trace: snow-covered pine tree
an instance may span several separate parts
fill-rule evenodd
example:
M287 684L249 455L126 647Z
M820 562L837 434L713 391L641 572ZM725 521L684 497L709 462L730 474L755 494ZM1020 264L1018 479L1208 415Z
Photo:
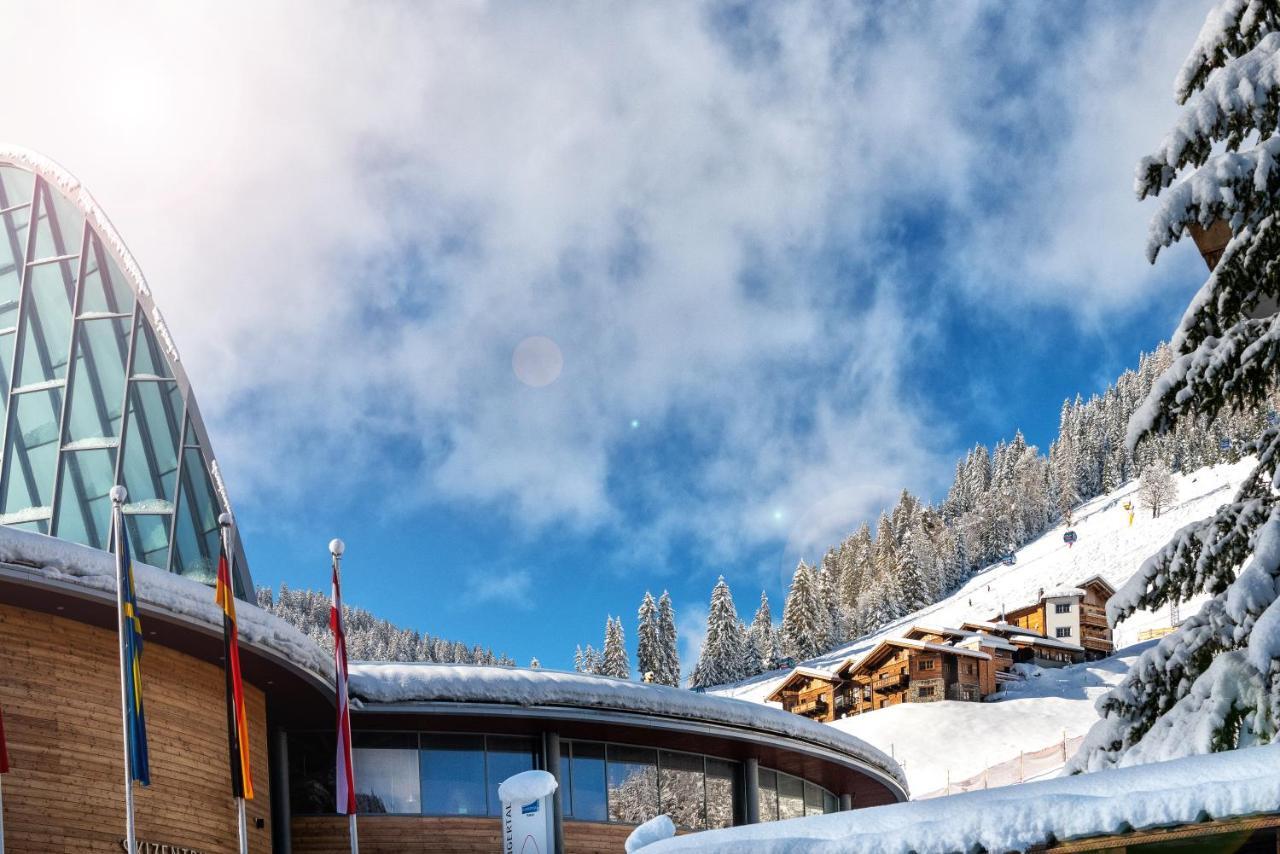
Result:
M760 605L748 630L748 643L754 672L764 672L776 669L779 665L781 654L776 632L773 626L769 601L766 592L762 591Z
M650 592L646 591L638 612L637 639L637 666L639 675L643 678L647 673L652 673L655 683L664 666L658 620L658 606Z
M582 673L591 674L601 674L603 669L603 661L601 653L589 644L583 649L578 649L575 654L575 670Z
M1142 473L1139 491L1139 498L1142 505L1152 511L1152 518L1158 517L1163 510L1170 506L1176 498L1177 489L1173 474L1162 461L1156 460Z
M625 638L621 618L611 618L607 620L600 674L622 679L629 679L631 675L630 661L625 645Z
M680 686L681 674L678 646L678 635L674 610L669 593L665 589L658 602L658 630L661 668L655 672L655 683L676 687Z
M690 687L699 688L736 681L744 677L747 658L745 629L738 618L730 589L724 578L720 576L712 594L707 620L707 630L700 656L689 681Z
M816 588L817 584L814 571L801 559L793 575L792 583L785 602L781 629L783 654L797 661L811 658L825 651L825 631L823 610L819 602Z
M532 669L540 669L541 665L540 660L536 657L532 657L528 666Z
M1127 440L1131 448L1150 433L1165 433L1182 421L1262 402L1275 383L1280 355L1280 169L1274 168L1280 145L1276 132L1280 107L1280 6L1273 0L1225 0L1213 7L1176 82L1176 98L1186 107L1158 150L1139 164L1136 180L1138 197L1163 195L1149 234L1148 256L1153 262L1161 248L1198 229L1228 226L1232 236L1203 287L1191 302L1171 342L1175 356L1129 424ZM1277 498L1280 431L1271 426L1252 446L1260 461L1233 498L1211 518L1185 527L1110 600L1107 613L1113 624L1140 608L1154 608L1204 592L1213 595L1200 611L1139 658L1122 682L1098 704L1102 715L1069 767L1077 772L1273 741L1280 716L1280 502ZM1192 173L1174 186L1178 172L1190 166Z

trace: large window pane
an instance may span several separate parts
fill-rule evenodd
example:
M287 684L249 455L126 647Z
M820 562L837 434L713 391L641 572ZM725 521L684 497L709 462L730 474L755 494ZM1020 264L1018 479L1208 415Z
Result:
M416 733L357 733L353 734L352 752L358 811L363 814L416 814L421 812L419 765L419 755Z
M36 194L37 210L36 237L32 260L67 255L76 255L80 252L84 218L79 210L46 182L41 180Z
M736 763L707 757L706 766L707 825L711 828L728 827L734 825L735 813L735 805L738 799L735 794L739 787L740 766Z
M488 798L488 811L490 815L501 815L501 803L497 791L499 786L503 781L517 773L535 769L537 765L538 749L537 743L533 738L489 736L486 740L487 754Z
M109 492L113 484L116 454L114 449L106 448L96 450L68 451L61 454L62 480L53 533L58 537L102 549L107 549L111 506Z
M177 464L177 449L182 413L182 404L175 381L153 382L130 382L128 421L124 452L123 479L130 505L141 510L169 510L172 505Z
M572 777L574 818L578 820L591 821L604 821L608 819L605 768L605 752L603 744L575 741L572 745Z
M140 316L139 321L139 336L137 351L134 356L133 372L132 377L158 377L171 378L172 374L158 338L147 321Z
M804 784L801 779L787 775L778 773L778 818L782 820L804 816Z
M32 172L14 166L0 166L0 209L8 208L21 204L28 204L32 201L34 192L35 176Z
M130 321L123 318L103 318L79 321L76 334L75 369L71 379L70 400L65 442L74 447L110 444L104 440L119 438L124 400L124 379Z
M704 758L700 755L677 753L663 751L660 755L659 789L660 793L660 812L669 816L677 826L692 829L704 829L706 825L704 778Z
M218 518L221 508L199 450L194 448L183 449L183 470L176 508L177 522L172 569L176 573L208 583L216 580L216 567L219 550L219 531Z
M57 455L57 437L63 390L55 388L22 394L16 397L15 411L5 449L7 480L0 520L7 524L26 520L22 515L34 508L44 508L41 512L47 519L51 501Z
M758 792L759 816L761 821L774 821L778 820L777 772L759 767L758 772Z
M134 556L143 563L160 568L167 567L169 529L171 522L171 514L143 514L126 512L125 521Z
M607 749L607 768L609 815L610 821L640 824L658 815L656 750L609 745Z
M820 815L824 813L824 805L823 800L824 790L812 783L807 781L804 783L805 815Z
M486 812L485 768L482 736L423 736L420 763L424 812L433 815L472 815L483 816Z
M318 814L331 814L336 812L335 778L336 740L332 734L310 733L293 733L288 736L288 751L290 808L297 815Z
M567 817L573 817L572 776L571 743L567 741L561 741L559 746L560 756L560 771L559 790L561 797L562 814Z
M838 800L832 793L824 791L823 796L823 810L824 814L837 812L839 809Z
M65 377L72 327L71 305L74 286L75 267L70 261L29 267L27 275L27 291L22 329L21 359L18 374L17 387L29 386Z
M91 234L85 259L85 271L83 279L83 288L79 305L80 316L100 316L106 314L130 314L133 309L133 292L115 262L95 234Z

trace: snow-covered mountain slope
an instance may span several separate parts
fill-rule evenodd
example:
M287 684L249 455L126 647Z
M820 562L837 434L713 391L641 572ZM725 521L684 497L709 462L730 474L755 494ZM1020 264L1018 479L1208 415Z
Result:
M1178 492L1175 504L1156 519L1138 505L1138 482L1132 481L1112 492L1094 499L1076 509L1074 526L1079 539L1070 549L1061 539L1067 527L1060 525L1018 551L1015 565L993 564L973 576L960 590L945 599L909 615L874 634L859 639L803 664L813 667L832 668L851 656L862 655L884 638L904 634L912 625L957 626L968 620L984 620L1037 600L1040 589L1072 586L1096 574L1118 588L1134 574L1144 560L1161 548L1180 527L1208 516L1229 499L1255 463L1250 459L1231 465L1216 466L1176 477ZM1136 643L1141 630L1169 626L1169 611L1163 608L1157 612L1139 612L1119 626L1114 636L1117 650ZM777 671L734 684L712 688L711 692L762 702L786 671ZM1197 611L1203 599L1181 604L1184 616ZM1132 528L1122 504L1132 500L1136 508ZM1032 744L1025 749L1035 749L1044 745ZM888 746L873 739L884 750Z

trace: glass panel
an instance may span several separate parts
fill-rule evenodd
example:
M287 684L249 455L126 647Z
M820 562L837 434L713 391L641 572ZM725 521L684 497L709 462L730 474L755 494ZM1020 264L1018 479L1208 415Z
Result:
M739 799L735 797L740 766L736 763L707 757L706 766L707 827L718 828L733 826L735 817L735 804Z
M127 356L129 319L108 318L79 321L76 335L76 351L65 442L73 447L107 444L98 440L118 438L124 394L124 375Z
M291 733L288 737L288 777L291 812L298 815L319 814L331 814L336 812L335 771L336 740L334 735L325 733Z
M483 736L423 736L420 767L423 812L433 815L485 815L486 809L485 776L483 742Z
M169 529L171 521L170 514L145 514L131 513L124 516L134 556L142 562L161 569L167 567Z
M84 217L71 202L49 186L47 182L40 180L36 195L37 217L35 245L31 260L68 255L80 254Z
M775 771L761 768L758 771L758 788L759 814L761 822L778 820L777 775Z
M44 508L46 517L51 501L57 455L57 437L63 390L55 388L27 393L16 397L15 412L5 450L7 480L0 520L6 523L25 520L14 516L32 508Z
M607 745L607 771L609 821L637 824L650 820L658 814L656 750Z
M604 821L608 819L605 772L605 752L602 744L575 741L572 746L573 760L572 777L574 818L578 820L591 821Z
M221 510L199 449L184 449L182 482L177 501L177 526L174 546L176 550L172 568L177 573L207 583L216 581L217 559L219 552L219 531L218 520Z
M560 787L562 811L564 816L573 817L572 778L572 766L569 741L562 741L559 748L560 752Z
M487 753L488 811L490 815L501 815L501 803L497 793L498 787L503 781L517 773L537 768L538 746L533 738L488 736L486 740Z
M660 773L659 778L660 812L668 815L677 826L692 829L704 829L706 825L704 779L704 761L703 756L663 751L660 755Z
M420 795L419 758L416 735L411 733L358 733L353 733L352 754L358 812L362 814L382 813L397 814L417 814L421 812Z
M58 537L102 549L107 549L111 505L108 493L114 483L116 453L113 448L72 452L65 452L61 455L62 481L58 507L56 511L54 533Z
M70 261L36 266L28 268L26 304L23 328L22 356L17 385L21 387L65 377L72 327L71 303L74 285L75 268Z
M839 810L838 800L832 793L824 791L823 796L823 813L833 813Z
M0 328L14 325L16 305L21 276L25 247L29 209L21 209L0 216Z
M89 250L86 256L83 289L78 311L82 317L106 314L131 314L133 307L133 292L113 259L102 245L96 234L90 234Z
M176 382L130 382L128 424L124 450L123 482L128 492L128 504L139 509L168 509L173 498L177 461L177 447L182 408Z
M35 174L26 170L11 166L0 166L0 209L31 202L34 195Z
M812 783L805 781L804 786L805 810L805 815L819 815L823 814L823 790L819 787Z
M149 322L139 316L139 327L141 334L135 354L132 377L162 377L169 378L173 376L168 364L167 359Z
M778 818L782 820L804 816L804 787L801 779L778 773Z
M199 442L192 422L190 418L188 418L184 439L184 444L188 446L198 446Z

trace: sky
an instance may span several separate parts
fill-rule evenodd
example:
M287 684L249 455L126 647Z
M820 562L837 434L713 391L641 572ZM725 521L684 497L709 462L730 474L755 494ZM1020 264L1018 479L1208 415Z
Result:
M1063 398L1096 393L1169 334L1205 271L1192 246L1176 246L1151 267L1142 255L1150 206L1134 199L1132 169L1160 140L1176 112L1172 80L1208 9L1203 2L948 3L698 2L521 4L461 1L429 3L7 4L0 42L7 70L0 140L38 150L77 175L111 217L143 269L177 343L223 469L256 584L326 589L329 539L345 539L344 598L400 625L568 668L575 644L600 644L606 615L621 615L634 650L635 613L645 590L672 592L687 667L698 652L710 589L723 574L748 620L765 590L778 618L790 573L893 502L902 489L940 499L963 450L1022 432L1047 449Z

